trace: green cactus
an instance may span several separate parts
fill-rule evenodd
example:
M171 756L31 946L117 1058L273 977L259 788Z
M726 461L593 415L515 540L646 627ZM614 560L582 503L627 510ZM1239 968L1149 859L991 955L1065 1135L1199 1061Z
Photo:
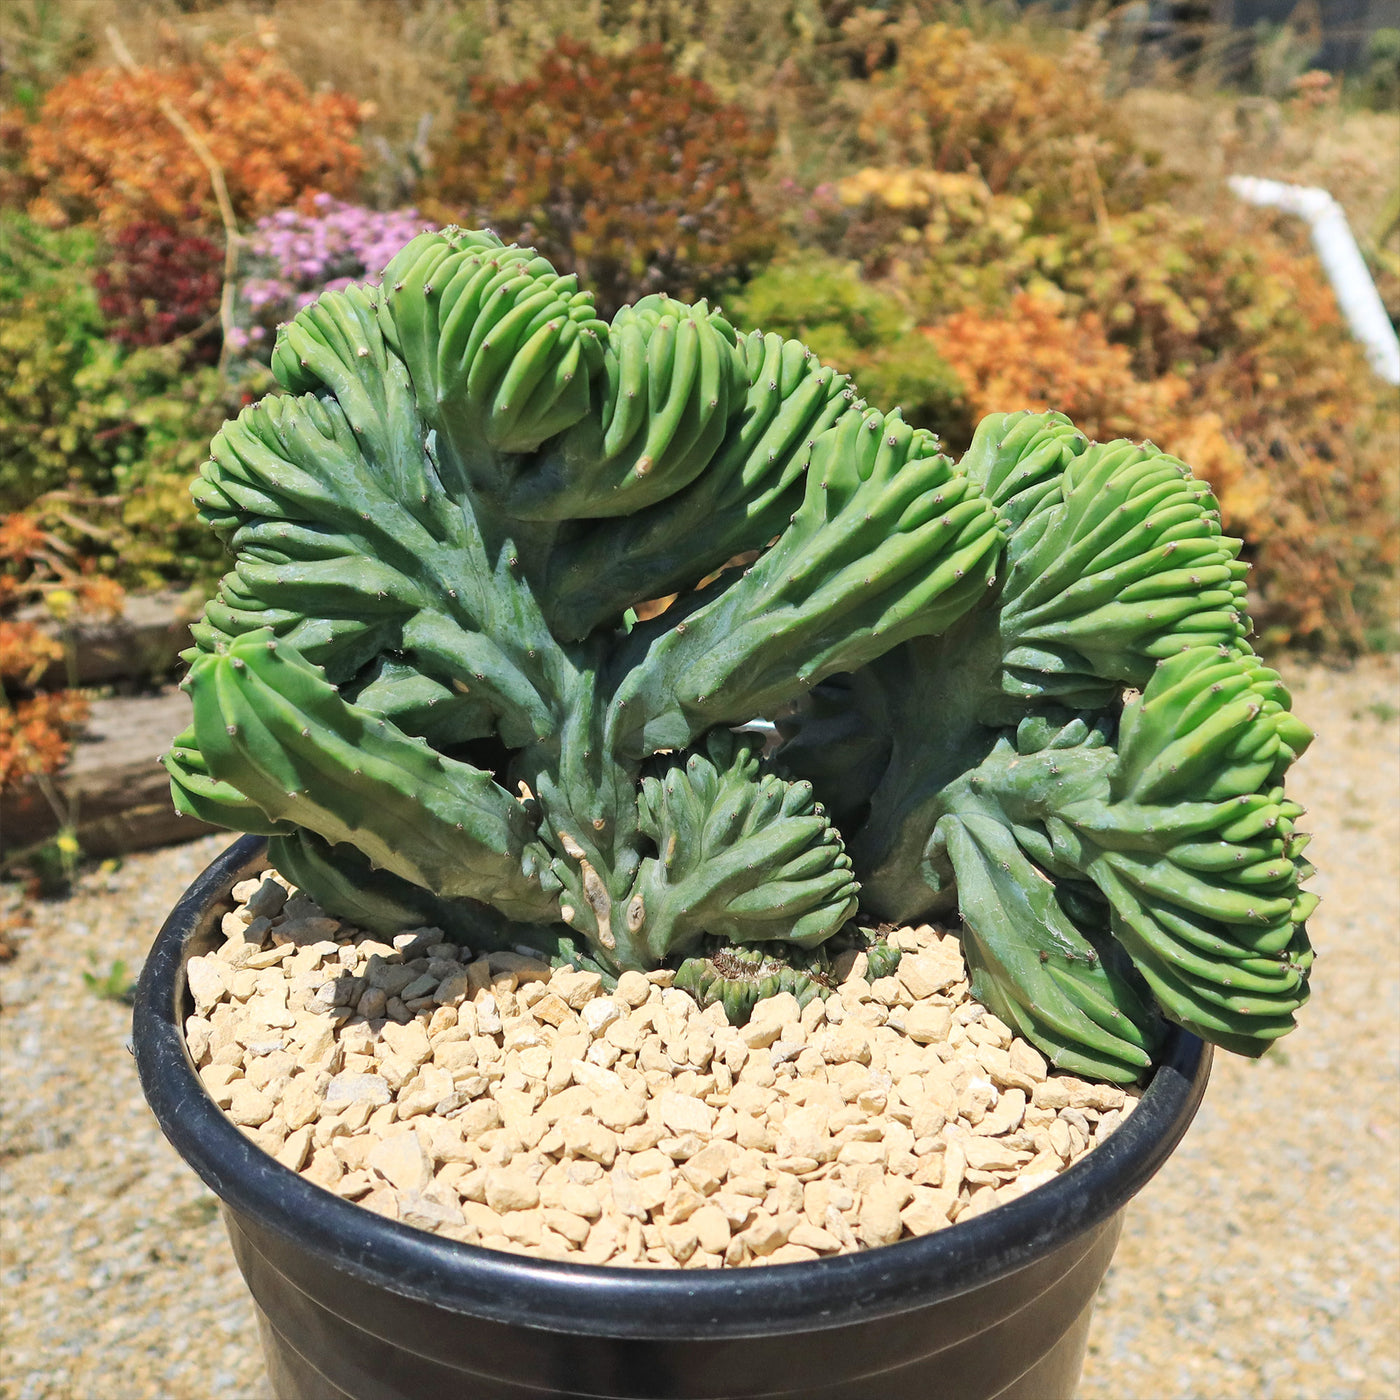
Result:
M571 278L490 234L448 230L414 239L373 286L326 293L281 332L272 364L286 394L250 406L217 436L193 494L234 559L188 653L195 723L166 756L178 808L270 839L271 858L328 909L381 933L431 922L479 946L529 945L609 973L671 965L679 982L740 1018L766 990L822 995L858 913L898 921L960 910L975 992L1064 1066L1126 1082L1150 1064L1163 1015L1250 1054L1287 1028L1307 989L1305 863L1281 776L1308 739L1277 679L1250 656L1237 542L1223 538L1210 492L1152 446L1090 444L1059 414L988 418L960 466L943 456L933 435L871 408L798 342L734 331L716 309L651 296L603 324ZM769 756L744 725L775 719L784 742ZM873 943L870 975L887 974L898 954Z

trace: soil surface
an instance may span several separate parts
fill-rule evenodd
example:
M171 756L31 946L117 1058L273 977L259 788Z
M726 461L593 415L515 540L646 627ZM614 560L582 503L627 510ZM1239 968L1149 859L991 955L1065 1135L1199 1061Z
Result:
M1310 928L1320 956L1299 1030L1259 1064L1221 1054L1201 1116L1170 1163L1133 1206L1099 1305L1079 1400L1392 1400L1400 1391L1400 732L1400 666L1391 658L1344 672L1289 670L1299 712L1323 736L1295 771L1291 788L1309 809L1321 906ZM167 909L228 839L218 835L87 871L68 900L29 904L16 886L0 888L0 934L18 954L0 969L0 1286L6 1317L0 1348L0 1398L18 1400L269 1400L250 1303L232 1260L214 1199L166 1145L143 1103L125 1040L130 1009L112 996L135 971Z

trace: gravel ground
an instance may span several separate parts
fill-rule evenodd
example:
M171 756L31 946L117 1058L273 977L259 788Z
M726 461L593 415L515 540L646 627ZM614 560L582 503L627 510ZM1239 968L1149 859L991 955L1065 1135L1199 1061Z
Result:
M1079 1400L1391 1400L1400 1395L1400 894L1400 668L1393 658L1345 672L1288 672L1297 711L1321 736L1291 776L1290 790L1307 809L1317 874L1309 885L1323 900L1309 927L1319 955L1298 1030L1259 1063L1219 1052L1204 1105L1181 1148L1131 1208L1118 1254L1100 1298Z
M1221 1055L1202 1113L1181 1149L1133 1208L1098 1310L1080 1400L1390 1400L1400 1394L1400 868L1400 664L1386 659L1346 672L1291 672L1300 713L1324 736L1296 771L1296 792L1310 810L1322 905L1311 929L1320 953L1313 1000L1282 1050L1256 1065ZM167 1146L142 1102L132 1059L123 1048L130 1011L90 989L82 973L106 975L119 958L135 969L169 905L227 840L219 836L128 859L118 870L91 870L70 899L26 908L15 886L0 888L0 911L19 956L0 970L0 1288L4 1301L0 1400L269 1400L252 1314L210 1195ZM62 940L63 959L43 959L44 945Z

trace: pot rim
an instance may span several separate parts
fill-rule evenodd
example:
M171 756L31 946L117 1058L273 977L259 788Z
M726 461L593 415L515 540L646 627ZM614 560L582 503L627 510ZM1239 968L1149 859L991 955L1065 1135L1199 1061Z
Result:
M140 977L133 1012L133 1047L143 1091L165 1136L228 1208L311 1252L326 1268L439 1308L497 1322L596 1336L660 1340L700 1336L718 1340L870 1322L968 1292L1026 1267L1109 1221L1152 1178L1181 1140L1204 1096L1212 1047L1174 1026L1141 1102L1109 1138L1051 1181L972 1220L912 1240L812 1261L729 1270L669 1270L555 1262L457 1242L385 1218L311 1183L255 1146L223 1113L204 1089L186 1049L183 1030L187 949L194 936L207 929L235 883L266 867L264 837L245 836L232 843L187 889L159 932Z

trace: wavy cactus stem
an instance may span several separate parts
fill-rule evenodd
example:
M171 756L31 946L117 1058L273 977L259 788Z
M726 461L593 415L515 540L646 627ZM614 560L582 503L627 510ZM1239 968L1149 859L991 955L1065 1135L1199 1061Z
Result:
M271 859L329 910L380 933L431 922L481 947L523 943L612 972L660 967L739 1017L764 990L822 991L859 924L959 917L976 996L1061 1067L1129 1082L1149 1066L1165 1018L1250 1055L1287 1030L1308 989L1306 862L1282 776L1309 739L1277 677L1250 653L1239 542L1222 536L1215 500L1185 465L1150 445L1089 443L1057 413L989 417L956 466L931 434L871 407L799 343L734 329L716 309L652 296L601 323L588 295L532 251L452 228L418 237L389 264L382 285L328 292L281 330L272 364L285 393L249 406L217 435L193 494L235 561L196 628L188 680L195 720L167 757L177 807L225 827L269 835ZM783 741L770 754L746 724L774 720Z

